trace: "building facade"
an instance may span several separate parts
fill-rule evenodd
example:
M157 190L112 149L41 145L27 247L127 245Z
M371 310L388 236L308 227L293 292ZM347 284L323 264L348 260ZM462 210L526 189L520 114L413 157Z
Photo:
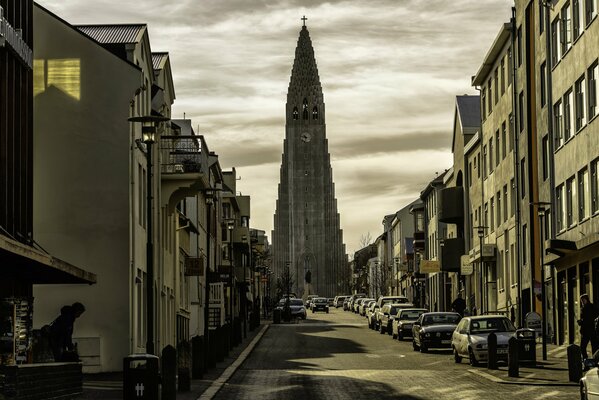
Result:
M331 297L338 294L338 277L347 262L338 212L326 135L326 117L324 100L313 48L307 27L303 26L298 39L287 97L286 112L286 132L274 222L273 240L274 272L279 278L288 267L293 280L293 290L299 297L314 294Z

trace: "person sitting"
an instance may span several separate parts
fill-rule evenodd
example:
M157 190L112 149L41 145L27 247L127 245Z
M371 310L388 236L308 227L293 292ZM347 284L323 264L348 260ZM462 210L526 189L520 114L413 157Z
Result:
M72 337L75 320L82 315L85 310L83 304L77 302L70 305L66 305L61 308L61 314L49 325L47 329L50 345L56 362L79 361L75 351L76 346L72 343Z

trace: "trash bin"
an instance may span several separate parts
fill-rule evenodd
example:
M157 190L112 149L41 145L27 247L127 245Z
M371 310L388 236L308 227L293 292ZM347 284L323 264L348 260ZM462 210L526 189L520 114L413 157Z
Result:
M124 358L123 371L123 400L132 399L139 400L143 399L148 400L158 400L160 391L159 388L160 383L159 362L159 357L149 354L133 354Z
M279 308L275 308L273 311L273 321L276 325L277 324L281 323L281 311L283 311Z
M516 331L516 337L518 341L519 359L520 363L526 363L534 365L536 364L536 335L535 330L528 328L523 328Z

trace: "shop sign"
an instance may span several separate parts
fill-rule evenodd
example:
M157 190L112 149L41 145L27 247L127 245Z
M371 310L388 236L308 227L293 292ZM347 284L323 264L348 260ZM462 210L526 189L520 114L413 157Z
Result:
M185 276L204 276L204 262L202 257L186 257L185 262Z
M473 265L470 260L470 256L468 255L462 255L461 257L460 274L463 275L472 275L473 273Z
M535 312L530 312L526 314L525 319L525 325L527 328L535 330L537 334L541 334L542 332L542 320L541 315Z
M421 260L419 265L420 269L420 273L435 273L440 272L440 262L436 260Z

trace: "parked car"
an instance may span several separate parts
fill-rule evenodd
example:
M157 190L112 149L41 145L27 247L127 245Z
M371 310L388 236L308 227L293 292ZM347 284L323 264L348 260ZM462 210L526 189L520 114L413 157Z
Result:
M306 308L310 308L311 301L316 298L320 296L317 295L308 295L305 302L305 306Z
M494 332L497 337L497 360L507 360L508 348L508 340L515 335L516 329L512 323L507 317L499 315L480 315L482 316L465 317L461 320L452 335L452 340L451 345L453 350L455 363L460 363L463 357L467 357L472 366L476 366L481 361L486 361L488 358L487 342L489 333Z
M403 296L379 296L378 300L377 298L377 303L379 307L381 307L385 304L390 303L396 304L403 303L410 303L409 299L407 297Z
M396 304L387 303L382 306L379 310L377 314L377 319L376 321L378 329L381 334L387 333L391 335L393 323L394 318L400 309L414 308L414 305L410 303L406 303Z
M397 314L392 318L392 328L390 331L393 337L399 339L397 340L402 340L409 337L412 337L412 328L413 324L422 314L427 312L429 310L422 308L406 308L398 310Z
M334 303L335 308L343 307L343 304L347 296L337 296L335 299L335 305Z
M314 314L317 311L324 311L329 314L329 307L328 298L318 297L311 300L311 309Z
M359 298L354 302L354 306L353 309L354 313L359 314L360 312L360 308L366 299L367 298Z
M371 329L376 329L376 311L378 310L378 306L376 301L372 301L368 307L366 311L366 316L368 323L368 327Z
M350 297L346 297L343 301L343 305L342 306L344 311L348 311L350 306Z
M291 312L291 316L298 318L306 319L307 315L307 312L303 302L301 299L293 298L289 298L289 304ZM286 298L279 301L279 302L276 308L284 312L286 302Z
M366 315L366 311L371 302L376 302L374 301L376 300L367 298L365 299L364 299L358 311L358 312L361 316L365 316Z
M598 359L588 359L584 361L585 363L585 368L590 368L580 380L580 396L581 400L589 400L593 399L598 400L599 398L599 376Z
M431 348L451 348L451 338L461 318L460 314L453 312L432 312L430 313L423 313L413 325L412 330L412 342L414 351L420 350L421 352L425 352Z
M353 307L354 303L357 299L366 297L366 294L362 293L357 293L359 294L355 294L351 295L348 304L348 309L349 311L353 311Z

